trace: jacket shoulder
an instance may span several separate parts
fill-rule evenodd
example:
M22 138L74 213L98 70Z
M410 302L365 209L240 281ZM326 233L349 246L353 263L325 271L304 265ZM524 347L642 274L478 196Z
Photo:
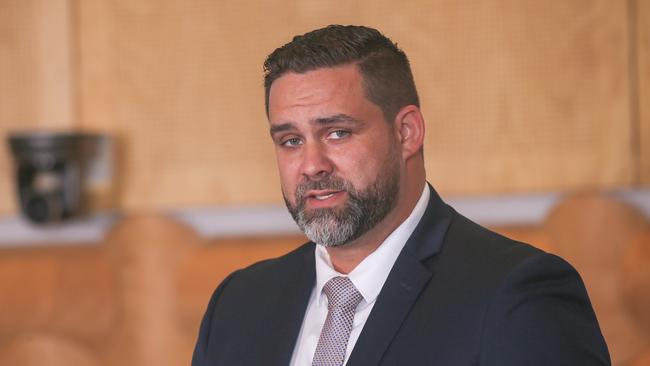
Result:
M548 255L546 252L529 244L513 240L486 228L472 221L455 211L443 244L443 251L447 256L461 260L477 269L508 272L522 262L531 257Z
M307 263L313 262L314 243L308 242L293 250L279 257L267 259L254 263L246 267L237 270L230 274L229 288L240 286L246 287L259 285L268 286L276 282L281 284L289 277L294 276L296 272L306 268Z

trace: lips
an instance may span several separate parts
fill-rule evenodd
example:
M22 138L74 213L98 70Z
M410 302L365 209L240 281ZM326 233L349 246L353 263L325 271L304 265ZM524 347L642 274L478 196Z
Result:
M305 194L306 200L312 204L312 205L321 206L321 204L327 204L325 203L336 201L337 199L344 191L340 190L313 190L309 191Z
M335 194L333 193L329 193L331 194L321 195L315 195L314 198L318 200L325 200L333 196Z
M326 199L341 191L339 190L313 190L308 192L307 192L306 196L310 198L315 198L321 200Z

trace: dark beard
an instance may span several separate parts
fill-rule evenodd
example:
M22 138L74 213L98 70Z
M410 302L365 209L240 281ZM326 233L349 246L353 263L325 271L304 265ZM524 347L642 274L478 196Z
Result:
M395 206L399 189L399 169L395 161L385 163L378 175L376 180L364 190L358 190L348 181L332 176L317 181L311 180L303 182L297 187L295 195L296 206L292 206L285 196L286 205L294 220L309 239L318 244L328 247L334 247L343 245L358 238L374 227L388 215ZM349 197L343 208L322 208L306 211L305 206L306 198L305 193L310 190L328 190L345 191Z

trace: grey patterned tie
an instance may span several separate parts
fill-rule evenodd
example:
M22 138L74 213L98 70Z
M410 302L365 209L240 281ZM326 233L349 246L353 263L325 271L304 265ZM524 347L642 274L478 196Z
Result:
M311 366L342 366L345 359L346 349L348 340L352 327L356 308L362 299L362 296L348 277L334 277L327 282L323 289L328 299L328 314L321 332L320 336Z

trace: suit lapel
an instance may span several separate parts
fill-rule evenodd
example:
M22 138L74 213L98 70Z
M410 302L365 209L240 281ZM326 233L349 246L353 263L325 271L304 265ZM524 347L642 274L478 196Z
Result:
M400 256L394 267L377 300L358 340L347 364L348 366L359 365L377 365L396 334L400 326L423 288L430 278L432 274L418 262L411 259Z
M285 366L289 364L308 303L311 292L315 282L314 245L310 243L310 250L305 250L302 259L302 263L296 267L282 293L278 294L278 305L273 312L273 318L269 320L270 326L276 329L277 338L270 342L265 342L265 348L260 353L260 365L270 365Z
M440 251L445 234L451 220L450 210L433 189L430 185L430 199L425 213L397 259L387 279L358 340L347 364L349 366L361 365L365 366L378 365L419 295L434 274L432 268L427 268L421 261L434 255Z

